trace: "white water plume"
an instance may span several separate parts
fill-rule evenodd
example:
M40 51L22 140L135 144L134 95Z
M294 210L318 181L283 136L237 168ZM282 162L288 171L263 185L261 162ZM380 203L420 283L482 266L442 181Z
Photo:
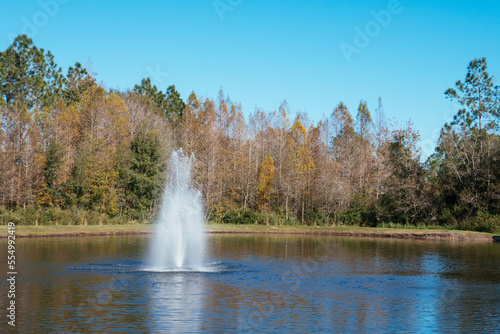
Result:
M203 221L203 209L201 193L192 186L192 179L191 170L194 164L194 157L189 157L180 150L173 152L170 163L170 179L166 186L155 232L152 239L150 254L150 261L151 269L160 271L181 270L202 270L205 245L205 239Z

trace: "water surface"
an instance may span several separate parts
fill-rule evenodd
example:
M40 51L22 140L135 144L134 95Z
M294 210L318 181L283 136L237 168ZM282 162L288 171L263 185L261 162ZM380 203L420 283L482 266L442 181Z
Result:
M17 327L18 332L143 332L335 332L339 331L418 332L438 331L467 332L497 332L500 321L500 243L471 243L305 236L267 235L211 235L208 240L207 261L202 271L147 271L145 258L149 248L150 236L132 236L18 239ZM6 259L6 240L0 240L1 258ZM7 284L3 281L0 300L6 300ZM8 328L3 318L0 328Z

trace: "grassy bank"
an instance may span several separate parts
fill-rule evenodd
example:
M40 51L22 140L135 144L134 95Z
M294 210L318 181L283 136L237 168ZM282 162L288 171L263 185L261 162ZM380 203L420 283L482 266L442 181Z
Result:
M277 226L255 225L213 224L207 224L207 231L211 233L243 233L266 234L295 234L318 235L346 236L367 237L375 237L415 239L440 239L463 240L491 240L493 235L488 233L439 229L415 229L393 228L379 228L344 226L329 227L327 226ZM64 226L60 225L28 226L16 226L16 235L19 237L24 236L28 237L43 236L81 236L104 235L137 234L146 234L152 232L154 225L148 224L130 224L126 225L78 225ZM0 226L0 235L7 236L7 226Z
M78 231L114 231L129 230L120 226L143 226L156 219L153 215L136 220L132 219L126 215L111 217L104 213L72 207L67 209L62 209L58 207L43 209L33 207L8 209L0 207L0 226L12 222L19 227L26 227L30 231L44 231L45 228L56 234L60 225L63 230ZM324 229L354 230L365 229L372 230L368 226L375 227L365 222L342 222L317 217L313 220L304 222L292 219L285 219L284 214L254 212L250 210L230 210L222 215L214 214L210 216L211 225L221 229L230 229L237 231L244 229L257 232L261 229L275 230L275 227L282 231L306 231L310 229L317 231ZM454 231L460 232L471 231L493 233L500 233L500 219L485 216L481 218L466 220L458 223L451 218L448 225L422 222L417 224L406 224L378 221L375 231L381 231L387 229L393 232L397 229L418 231L427 230ZM110 226L118 226L110 230L106 227L93 227L97 226ZM35 227L32 230L28 227ZM133 230L139 227L132 227Z
M493 234L469 231L462 231L442 229L393 228L345 226L276 226L250 225L210 224L209 229L211 233L267 233L272 234L276 233L285 234L298 234L321 235L342 236L365 237L402 238L411 239L444 239L467 240L492 240Z
M71 236L97 235L101 234L105 235L122 234L134 234L149 233L153 230L153 225L147 224L129 224L125 225L53 225L31 226L23 225L15 227L15 234L20 237L25 236L62 236L66 235ZM7 226L0 226L0 235L3 236L7 235Z

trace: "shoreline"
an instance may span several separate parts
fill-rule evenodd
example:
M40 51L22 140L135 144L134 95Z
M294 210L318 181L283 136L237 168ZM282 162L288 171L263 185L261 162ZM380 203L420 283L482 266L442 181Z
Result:
M493 236L470 234L458 232L430 232L414 233L410 232L406 233L396 232L358 232L336 231L305 231L301 232L295 231L256 231L252 232L236 231L229 231L211 230L207 233L214 234L269 234L282 235L286 234L291 235L307 235L328 236L351 237L372 238L401 239L424 240L474 241L493 241Z
M493 234L468 231L429 229L406 229L355 227L329 227L307 226L276 226L254 225L234 225L208 224L205 233L212 234L244 234L303 235L332 236L374 238L384 238L426 240L459 241L492 241L496 240ZM16 226L15 238L76 237L109 236L132 235L141 235L152 234L154 225L107 225L77 226ZM7 238L9 234L0 232L0 239Z

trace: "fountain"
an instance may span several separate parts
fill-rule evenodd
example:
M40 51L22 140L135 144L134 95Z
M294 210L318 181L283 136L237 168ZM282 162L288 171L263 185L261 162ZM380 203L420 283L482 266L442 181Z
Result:
M191 185L191 170L194 163L194 157L190 157L184 154L181 149L173 152L170 163L170 179L165 188L161 207L155 232L153 236L150 252L150 265L152 270L161 271L203 270L203 258L205 247L205 239L203 223L203 209L201 193Z

